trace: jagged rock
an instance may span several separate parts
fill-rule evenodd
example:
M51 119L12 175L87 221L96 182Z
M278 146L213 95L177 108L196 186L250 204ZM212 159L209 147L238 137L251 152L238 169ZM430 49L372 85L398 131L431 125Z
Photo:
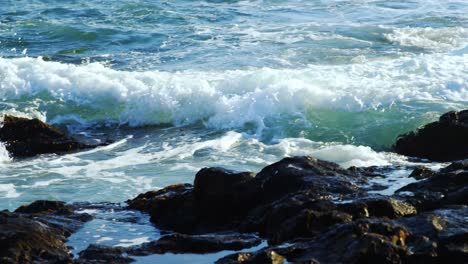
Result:
M193 236L181 234L171 234L163 237L156 241L145 243L144 244L127 249L126 252L132 255L141 256L156 254L162 254L167 252L176 253L210 253L225 250L239 250L259 245L261 243L261 239L254 235L250 234L215 234L197 235Z
M79 259L75 262L78 264L105 264L109 263L118 264L125 264L130 263L135 260L122 254L124 254L124 248L116 247L109 247L98 245L91 244L88 248L83 251L79 253Z
M393 198L387 197L381 196L383 197L369 197L357 199L352 202L348 203L340 204L339 209L348 213L354 216L354 218L371 217L387 217L393 219L405 216L414 215L417 213L417 209L412 205L402 201Z
M276 201L259 207L251 211L240 227L242 231L258 232L272 243L276 244L293 238L302 237L310 237L334 224L351 220L351 216L336 211L336 205L332 202L312 191L299 191L299 192L286 196Z
M10 264L21 263L72 263L73 261L64 243L65 238L61 233L61 231L45 224L22 216L17 214L4 211L0 213L0 263L12 263Z
M276 252L272 250L264 250L254 253L237 253L229 255L220 259L215 262L217 264L235 264L239 263L248 264L281 264L286 263L286 258L282 256Z
M239 173L217 168L205 168L198 172L195 178L195 186L187 185L180 185L170 186L161 190L148 192L128 201L130 208L142 210L151 214L151 221L161 228L174 230L183 233L195 234L224 231L232 229L237 229L249 214L253 210L289 195L293 192L306 191L320 197L339 197L345 195L355 196L364 193L355 182L363 180L359 175L343 169L336 164L308 157L293 157L284 159L265 168L254 178L251 173Z
M280 198L285 195L301 190L312 189L323 194L341 194L358 193L361 189L353 182L359 180L355 173L341 168L338 164L321 160L311 157L292 157L285 158L262 169L256 176L254 180L255 184L260 187L260 191L257 199L261 199L265 202L269 202Z
M71 207L66 205L65 202L59 201L38 200L28 205L23 205L16 209L15 212L20 213L25 213L29 214L36 213L50 213L59 212L63 214L69 214L73 213L73 211Z
M454 204L461 204L468 205L468 167L465 160L465 162L457 162L450 165L434 175L424 180L410 184L398 190L397 193L407 192L411 192L415 195L406 199L420 210L432 210L445 205Z
M458 208L436 210L419 215L398 220L398 222L407 228L411 235L408 241L412 246L413 253L410 258L414 263L465 263L468 258L468 228L466 219L468 218L468 207L464 206Z
M84 213L79 214L74 212L73 206L68 205L61 201L55 201L39 200L27 205L23 205L16 209L14 212L20 214L24 217L30 218L48 225L55 228L60 232L60 234L67 237L82 227L85 222L89 221L93 218L91 215Z
M417 166L408 177L411 177L416 179L419 180L427 178L436 174L436 172L430 169L423 166Z
M63 153L83 149L97 147L81 143L59 131L59 130L37 119L30 119L17 117L6 115L0 128L0 141L4 143L6 148L11 155L17 158L34 156L39 154L52 153Z
M468 110L457 112L454 111L443 114L438 121L428 124L414 132L410 132L399 136L394 146L396 152L403 155L417 157L437 161L450 161L464 159L468 158Z
M320 234L313 239L279 247L269 247L253 253L238 253L231 255L217 261L217 263L244 263L241 259L246 259L245 263L287 263L329 263L403 263L410 252L406 246L406 240L408 236L408 231L402 226L386 220L373 220L372 219L355 221L351 223L342 224L326 232ZM270 258L268 261L260 262L250 261L254 256L263 255L269 252L273 252L280 257L280 262L273 262Z
M129 208L143 211L149 213L151 217L150 220L160 228L174 230L183 233L207 233L212 230L208 231L203 228L206 225L198 226L199 218L194 204L193 191L193 186L189 184L180 184L176 185L172 185L157 191L152 191L142 194L131 200L127 201Z

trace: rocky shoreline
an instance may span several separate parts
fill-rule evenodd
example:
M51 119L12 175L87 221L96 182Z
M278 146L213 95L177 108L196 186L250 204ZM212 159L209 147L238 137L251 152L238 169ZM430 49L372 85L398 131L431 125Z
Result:
M72 256L65 244L66 239L94 217L82 211L93 206L86 203L67 204L55 201L37 201L19 208L12 212L6 211L0 212L0 263L131 263L132 257L167 253L207 253L225 250L246 250L219 259L217 263L466 263L468 256L468 159L468 124L468 110L445 114L437 121L418 130L399 137L394 147L397 153L438 161L453 161L450 165L437 171L417 166L410 176L418 180L397 190L393 195L376 195L377 186L370 183L373 178L386 177L383 172L393 168L342 168L334 163L310 157L287 157L264 168L258 173L232 171L221 168L204 168L197 173L193 184L179 184L141 194L126 202L127 206L113 205L124 210L137 210L149 214L151 222L158 228L169 233L157 240L130 247L110 247L91 245L77 256ZM78 142L52 128L45 124L9 117L0 130L0 138L15 158L44 153L60 153L92 147ZM15 129L5 124L13 124L15 120L23 128L32 124L32 131L40 127L40 133L27 132L23 138L11 138ZM248 249L258 245L265 239L269 245L252 253Z

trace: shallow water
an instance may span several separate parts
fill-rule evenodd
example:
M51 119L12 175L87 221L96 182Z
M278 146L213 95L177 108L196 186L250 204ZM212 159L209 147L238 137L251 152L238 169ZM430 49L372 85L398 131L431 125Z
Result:
M269 1L156 1L140 0L75 1L4 0L0 5L0 113L39 118L56 125L88 142L115 140L110 146L62 156L46 155L13 162L0 144L0 208L13 209L24 203L39 199L100 202L122 202L141 192L179 182L191 182L198 169L207 166L222 166L230 169L258 171L265 165L290 155L310 155L337 162L343 166L404 165L412 164L404 157L388 152L397 135L434 120L444 112L468 107L468 5L466 1L427 0L399 1L303 1L297 0ZM409 172L402 171L395 179L404 178Z

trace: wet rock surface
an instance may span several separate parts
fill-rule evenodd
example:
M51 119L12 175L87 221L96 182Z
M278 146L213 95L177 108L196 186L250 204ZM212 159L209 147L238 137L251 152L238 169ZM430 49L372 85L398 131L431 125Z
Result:
M408 185L398 190L397 193L411 192L412 196L407 198L408 201L419 209L423 211L439 208L439 207L454 204L468 205L468 161L459 161L453 163L427 179L414 183Z
M69 235L77 230L87 221L92 218L86 214L77 214L71 207L60 201L37 201L31 204L19 207L15 212L10 212L6 211L0 212L0 263L73 263L73 259L64 243Z
M333 163L321 161L310 157L291 157L270 165L256 175L226 171L219 168L204 169L195 176L195 187L189 184L170 186L164 189L143 194L128 202L130 207L148 212L152 216L151 220L156 226L187 234L202 234L213 230L228 232L257 233L271 245L256 252L237 253L220 259L218 263L328 263L440 263L453 254L455 263L463 263L467 249L466 211L467 169L466 161L455 162L437 172L417 166L413 175L425 174L418 182L407 185L393 195L385 196L369 193L368 179L379 175L378 168L351 168L346 170ZM222 204L233 210L221 209ZM214 179L213 185L206 179ZM248 200L248 204L240 203ZM183 216L183 220L176 219Z
M79 254L79 258L76 262L76 264L107 264L105 263L123 264L130 263L134 261L134 259L123 255L125 251L121 248L117 247L111 247L96 245L93 244Z
M204 168L195 176L195 187L189 184L173 185L157 191L148 192L128 201L129 207L147 212L151 215L151 221L160 227L182 233L195 234L215 232L236 229L244 222L247 216L256 210L267 207L291 196L297 195L297 201L304 198L309 202L317 200L325 200L344 196L355 197L365 192L360 188L356 182L364 182L366 178L358 174L341 168L336 164L309 157L298 157L294 158L286 158L267 167L254 177L248 173L237 173L230 171L224 171L218 168ZM218 179L209 184L200 184L211 177ZM206 175L213 172L212 176ZM221 189L222 191L212 191Z
M144 256L154 254L162 254L167 252L176 253L210 253L225 250L239 250L256 246L261 243L261 239L253 234L213 234L199 235L171 234L163 237L156 241L145 243L141 245L129 248L125 250L128 254L139 256Z
M0 141L4 143L6 148L12 157L18 158L36 156L34 155L49 153L63 153L97 147L95 146L81 143L61 132L57 129L37 119L30 119L6 115L0 127Z
M395 151L400 154L408 156L412 156L437 161L451 161L464 159L468 158L468 110L458 112L452 111L441 116L438 121L428 124L414 132L410 132L399 136L394 146Z

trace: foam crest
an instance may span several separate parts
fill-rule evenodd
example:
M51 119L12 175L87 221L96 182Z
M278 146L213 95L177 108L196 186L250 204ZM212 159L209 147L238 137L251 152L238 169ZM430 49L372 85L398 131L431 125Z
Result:
M20 196L21 194L17 192L14 184L0 184L0 194L2 197L9 198L16 198Z
M5 146L1 141L0 143L0 166L5 163L7 163L11 161L12 160Z
M410 46L428 49L443 50L448 50L458 48L462 48L467 45L468 37L468 30L464 28L460 27L438 28L433 28L429 27L421 28L406 27L394 29L392 33L384 34L385 38L390 41L398 43L403 46Z
M330 143L317 142L301 138L286 138L281 140L276 144L268 146L262 144L267 153L274 153L279 156L312 156L317 158L334 162L345 168L353 166L361 167L374 166L385 166L395 164L407 164L406 158L402 156L393 153L379 152L374 151L372 148L365 146L358 146L346 144Z
M261 127L266 119L295 115L305 115L309 110L320 109L343 111L359 111L389 107L398 102L428 101L446 105L465 104L468 100L468 57L434 54L380 61L372 61L348 65L311 65L304 69L273 69L269 68L223 71L197 71L169 72L153 71L139 72L117 71L100 64L75 65L45 61L40 58L0 59L0 96L10 105L0 105L1 111L20 111L31 115L46 114L48 121L54 123L89 123L112 122L134 126L165 123L181 125L202 121L209 127L220 128L232 128L241 127L248 123L254 123Z

